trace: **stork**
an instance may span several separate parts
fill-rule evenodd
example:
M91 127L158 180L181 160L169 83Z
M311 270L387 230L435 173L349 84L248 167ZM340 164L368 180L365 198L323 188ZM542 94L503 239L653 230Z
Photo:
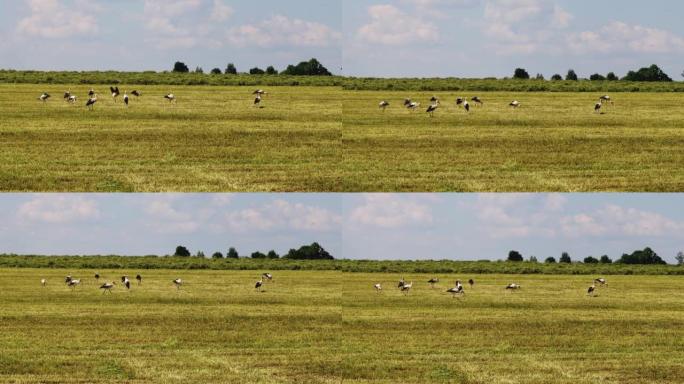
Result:
M463 106L466 112L469 112L470 110L470 105L467 100L464 100L463 102Z
M261 292L261 288L263 284L263 276L260 280L255 283L255 289L259 291L260 292Z
M173 280L173 284L175 285L177 289L180 289L183 283L183 282L180 278L176 278L178 279Z
M405 293L407 295L412 287L413 283L411 281L410 283L406 283L401 287L401 291Z
M434 117L434 113L439 107L439 102L434 102L436 103L431 104L426 111L430 116L430 117Z
M607 285L607 282L605 278L597 278L593 280L595 281L594 282L599 284L602 285Z
M271 273L263 273L262 276L262 278L265 278L270 281L274 278L273 277Z
M480 106L483 106L483 102L482 101L478 96L475 96L471 98L471 102L472 101L476 104Z
M41 280L41 284L44 288L46 286L47 282L48 281L44 278L42 278Z
M115 284L115 282L110 282L112 283L105 282L104 284L100 286L100 289L102 289L104 294L108 292L111 294L112 293L111 290L114 286Z
M116 98L118 97L120 93L118 87L118 86L116 87L110 87L111 93L114 100L114 102L116 102Z
M255 107L261 106L260 105L262 99L260 94L257 94L257 95L254 100L253 105Z
M594 111L595 113L599 113L599 114L601 113L602 103L603 102L600 102L595 104Z
M69 101L68 100L71 96L71 92L69 91L65 91L64 95L63 97L65 101Z
M98 101L97 96L97 94L95 94L89 98L86 104L86 107L91 110L95 109L94 108L94 104Z
M69 275L65 277L65 283L67 284L72 280L72 276L70 275Z
M138 275L137 273L136 278L138 285L141 285L142 281L142 277L139 273Z
M611 103L609 104L613 105L613 102L610 96L608 95L604 95L599 98L599 102L604 103Z
M164 96L164 98L168 100L169 100L170 103L173 102L175 103L176 99L175 95L172 93L170 93Z
M95 95L95 93L94 89L91 88L88 93L88 96L91 97Z
M71 279L67 284L70 288L74 289L75 287L81 283L82 282L78 279Z
M472 288L473 287L475 283L473 279L471 279L473 278L469 279L468 283L469 283L471 290Z
M456 100L456 105L458 106L462 105L465 100L463 97L458 97Z
M130 281L127 275L122 278L122 282L124 286L125 286L127 290L130 290Z
M251 94L254 95L262 96L267 94L267 92L261 89L258 89L256 90Z
M420 103L414 102L410 99L408 98L404 100L404 106L408 109L412 110L416 110L420 105Z
M383 112L385 111L388 106L389 108L390 103L384 100L379 103L379 108L383 110Z
M439 279L437 278L430 278L432 279L428 280L428 284L432 285L431 286L431 288L434 288L434 285L439 282Z
M99 273L95 273L94 277L96 281L97 282L98 282L100 277Z
M378 293L382 291L382 287L380 283L376 283L375 285L374 283L374 288Z
M591 284L593 285L589 287L587 291L587 295L593 296L594 295L595 287L596 289L595 284Z
M456 298L455 297L457 294L464 295L465 293L463 289L463 287L460 281L461 280L457 280L454 287L448 289L447 292L452 294L452 297Z
M45 92L41 94L41 96L37 99L45 103L51 96L47 93Z
M126 90L125 92L124 90L124 93L123 100L126 107L128 107L129 101L129 97Z
M520 107L521 103L519 101L515 100L513 101L508 105L511 107L515 109L519 107Z
M402 288L405 284L404 278L402 277L398 284L398 288Z
M139 91L135 90L134 90L130 93L133 95L137 97L140 97L141 95L141 93Z
M432 96L430 100L433 103L439 102L439 100L436 96Z
M68 103L74 104L77 100L77 96L75 95L70 95L67 100Z
M520 285L515 283L510 283L512 284L507 285L505 289L508 290L518 290L522 287Z

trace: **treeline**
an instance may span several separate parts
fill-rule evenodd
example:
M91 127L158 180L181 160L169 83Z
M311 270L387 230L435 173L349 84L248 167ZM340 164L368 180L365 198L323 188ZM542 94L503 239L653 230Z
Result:
M291 249L281 258L295 260L332 260L335 258L319 244L315 242L310 245L304 245L297 249ZM232 259L238 259L246 256L240 256L235 247L230 247L225 255L220 251L216 251L210 255L212 259L221 259L225 258ZM259 251L252 252L249 257L253 259L280 259L281 257L275 250L271 250L266 253ZM180 245L176 247L173 257L193 257L192 253L187 247ZM203 259L207 257L204 251L198 250L194 255L194 257L199 258Z
M284 70L281 73L272 66L268 66L265 70L258 67L251 68L247 73L251 75L263 75L276 76L280 75L291 76L332 76L332 73L316 59L313 58L308 61L303 61L296 65L290 65ZM209 73L212 75L238 75L239 71L233 63L229 63L223 72L220 68L213 68ZM183 62L177 61L174 65L172 71L176 73L190 73L190 68ZM193 73L200 74L204 74L204 69L197 66Z
M649 246L644 249L635 251L630 254L624 253L619 259L614 262L617 264L652 265L666 265L667 263L654 251ZM613 260L607 255L603 255L599 257L589 256L582 259L582 262L586 264L612 264ZM558 260L551 256L544 259L544 263L548 264L561 263L569 264L581 261L573 261L569 253L563 252ZM524 262L524 257L519 251L511 250L508 255L507 261L512 262ZM684 265L684 252L680 251L676 256L676 261L679 266ZM531 263L537 263L541 261L535 256L530 256L527 261Z
M297 260L285 258L276 259L260 258L234 258L212 259L192 257L154 256L55 256L20 255L0 255L0 268L28 268L79 269L95 269L99 270L116 269L142 270L147 269L200 270L309 270L350 272L405 274L411 273L430 274L533 274L566 275L684 275L684 267L672 265L645 265L625 264L545 263L493 261L463 261L441 260L400 261L350 260Z
M672 78L655 64L648 67L644 67L634 71L630 71L621 79L613 72L608 72L605 76L597 72L589 77L589 81L619 81L619 80L635 82L673 82ZM570 81L579 81L580 79L576 72L570 68L564 78L559 74L555 74L551 77L551 81L559 81L563 80ZM526 80L531 78L530 74L523 68L518 68L514 70L513 79ZM535 77L536 80L546 80L543 75L538 73Z

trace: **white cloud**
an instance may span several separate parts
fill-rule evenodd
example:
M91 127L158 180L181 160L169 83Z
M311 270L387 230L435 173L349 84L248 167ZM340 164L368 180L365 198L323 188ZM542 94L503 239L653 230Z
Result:
M210 18L213 21L218 22L222 22L228 19L232 16L234 12L233 8L224 4L222 0L214 0Z
M64 224L74 222L92 220L100 217L100 212L96 202L82 197L70 197L62 196L42 195L20 205L17 212L17 216L21 219L29 221L56 224Z
M564 234L569 237L590 236L661 236L677 234L684 229L684 223L672 220L660 214L631 208L626 208L616 205L608 205L594 213L583 213L561 218L561 228Z
M357 38L361 40L369 43L385 45L406 45L424 42L435 42L439 40L439 30L437 26L416 16L410 15L391 5L376 5L368 8L368 13L371 19L370 23L360 27L357 33Z
M78 9L66 6L57 0L26 0L31 11L31 15L19 21L17 28L18 33L26 35L52 39L64 38L76 35L90 35L97 34L99 30L97 20L93 14L84 12Z
M648 54L663 53L684 52L684 38L668 31L636 25L630 25L624 22L614 21L596 31L587 31L570 34L567 39L568 46L576 53L602 53L631 52Z
M397 228L401 227L431 224L433 221L433 215L430 207L413 199L392 194L368 194L364 196L364 203L353 209L349 215L349 221L354 224L358 224L383 228Z
M280 15L276 15L257 24L248 24L232 28L226 32L226 36L227 42L233 45L240 46L254 45L261 47L294 46L319 47L325 47L337 44L341 38L341 34L328 26L321 23L297 19L293 19Z
M326 232L335 230L339 231L341 219L337 213L315 206L311 206L300 203L293 203L280 199L259 207L249 208L234 212L227 213L225 216L225 221L230 228L237 231L244 231L255 230L264 231L278 229L289 229Z

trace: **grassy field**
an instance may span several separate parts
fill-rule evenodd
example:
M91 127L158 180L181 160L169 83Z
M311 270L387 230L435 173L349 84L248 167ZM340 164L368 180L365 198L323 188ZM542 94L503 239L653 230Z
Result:
M492 192L515 191L567 191L667 191L678 192L684 189L684 174L681 170L684 163L684 96L677 93L611 93L616 105L604 107L604 114L593 114L593 107L601 93L467 92L400 92L354 91L343 93L343 147L344 189L348 191L488 191ZM469 97L479 95L486 105L482 108L473 106L469 115L455 105L456 95ZM432 94L441 98L443 105L431 119L424 111ZM411 112L400 106L406 96L423 103L419 111ZM392 104L384 114L377 108L380 100L387 100ZM513 110L507 106L515 98L523 104L519 109Z
M251 288L259 272L193 271L143 271L143 286L133 285L131 293L117 287L111 295L100 294L89 270L0 269L0 383L55 383L59 382L120 383L240 382L245 383L550 383L681 383L684 379L684 320L683 279L670 277L611 276L596 298L584 294L593 276L437 275L443 281L433 290L424 282L433 275L403 275L414 282L414 288L407 297L393 288L401 275L294 271L279 271L261 294ZM457 279L475 278L477 284L461 299L453 299L443 291ZM73 293L62 282L68 273L85 280ZM140 271L100 270L103 279L112 280L124 273L132 275ZM182 277L187 283L180 292L171 285L171 278ZM505 292L503 286L515 281L524 287L518 292ZM382 281L385 291L376 295L371 285ZM39 286L42 276L49 280L46 288Z
M24 85L2 84L0 88L0 132L3 148L0 158L0 188L5 191L194 191L326 191L342 189L339 163L341 152L341 104L339 87L269 87L261 109L252 107L254 87L120 86L121 91L137 89L144 94L140 99L133 98L127 110L120 101L114 104L106 85L92 86L100 93L100 99L91 113L84 107L90 85ZM70 105L62 100L62 93L68 89L79 96L78 104ZM161 97L171 91L179 100L172 106ZM44 90L53 96L45 105L36 99Z

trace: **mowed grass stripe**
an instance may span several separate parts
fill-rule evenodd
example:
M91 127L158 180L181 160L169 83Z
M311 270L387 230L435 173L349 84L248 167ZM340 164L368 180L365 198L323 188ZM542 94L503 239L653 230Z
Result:
M118 286L111 295L102 295L93 278L95 270L25 269L1 269L0 274L0 382L178 383L183 382L310 383L423 383L427 381L441 383L681 383L684 379L684 358L675 352L684 349L684 280L675 276L608 276L608 286L599 288L597 297L588 297L585 292L595 275L504 275L404 274L405 279L415 284L408 296L395 289L399 274L286 271L274 271L274 281L266 284L263 294L252 289L260 271L223 271L143 270L143 286L134 284L130 293ZM456 300L444 291L457 279L475 278L475 288L466 287L466 297ZM104 281L118 280L122 274L134 275L140 271L98 270ZM84 279L74 293L62 283L66 273ZM503 288L512 281L522 285L519 292L506 292ZM180 275L186 283L179 292L170 281ZM433 276L441 279L433 290L426 281ZM378 295L372 287L381 281L384 291ZM42 276L49 280L46 289L39 286Z
M94 111L90 112L84 107L88 86L38 85L0 85L0 109L5 118L0 125L0 136L6 149L0 156L0 183L6 191L313 191L340 189L341 123L341 105L338 88L314 87L272 87L263 101L264 108L252 108L251 87L130 87L143 93L142 98L131 97L130 107L126 109L121 101L114 103L106 86L93 86L101 92ZM62 92L69 89L81 98L74 106L62 101ZM53 96L45 106L35 98L45 89ZM174 106L161 97L170 90L177 95L178 101Z
M424 112L433 93L419 92L355 92L344 92L343 110L344 128L343 138L346 190L388 191L680 191L684 186L684 175L679 170L684 162L684 156L679 149L684 143L684 105L680 94L611 94L616 105L605 105L603 115L593 114L593 106L600 96L589 93L477 93L485 101L484 107L471 106L470 115L454 105L456 96L472 96L476 93L434 93L442 100L442 106L431 119ZM423 103L418 111L410 112L401 105L406 96ZM376 106L380 100L389 100L391 105L384 113ZM515 111L507 106L515 98L523 104Z

